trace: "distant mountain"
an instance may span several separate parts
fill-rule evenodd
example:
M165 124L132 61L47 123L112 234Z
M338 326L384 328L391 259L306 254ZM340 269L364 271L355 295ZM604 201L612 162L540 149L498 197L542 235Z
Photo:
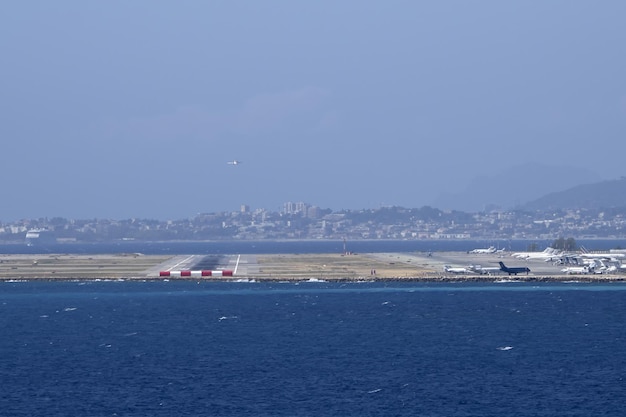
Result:
M470 212L476 212L493 209L510 209L524 205L529 201L534 201L548 194L568 189L581 184L587 184L603 180L598 174L584 168L564 166L548 166L536 163L527 163L527 164L512 166L492 176L484 176L473 179L463 191L455 193L445 193L433 202L433 206L442 209L452 209Z
M626 177L622 177L621 179L604 181L576 186L563 191L550 193L544 196L519 206L520 209L531 210L562 209L574 209L578 208L595 209L621 207L626 207Z

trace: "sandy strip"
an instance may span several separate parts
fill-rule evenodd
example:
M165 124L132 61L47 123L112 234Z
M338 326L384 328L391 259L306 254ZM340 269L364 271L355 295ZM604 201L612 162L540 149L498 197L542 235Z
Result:
M49 254L42 255L0 255L0 279L4 280L19 279L105 279L128 278L146 278L146 272L154 268L171 258L172 256L130 254L96 255Z

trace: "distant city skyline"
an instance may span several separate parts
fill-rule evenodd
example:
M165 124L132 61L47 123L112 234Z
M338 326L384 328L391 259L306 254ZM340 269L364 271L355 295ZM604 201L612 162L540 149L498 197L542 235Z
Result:
M517 1L386 2L360 1L302 3L285 1L201 2L80 2L63 0L56 2L10 2L0 5L0 47L3 51L3 67L0 73L2 207L0 221L42 217L91 218L188 218L196 213L237 210L241 204L276 209L286 201L308 201L332 210L395 206L476 209L492 203L508 205L582 183L621 177L626 144L626 57L621 52L626 34L626 3L616 1L594 2L558 0L544 3Z
M135 218L129 219L84 219L40 218L0 224L0 242L11 243L25 242L28 246L43 243L147 241L268 240L330 239L403 240L533 239L584 238L589 239L598 238L623 240L626 235L626 208L604 209L568 209L530 212L524 211L495 211L479 213L468 213L457 211L444 211L431 207L413 208L391 207L378 209L333 211L302 203L286 203L280 212L260 209L250 211L245 205L239 211L204 213L185 219L160 220Z

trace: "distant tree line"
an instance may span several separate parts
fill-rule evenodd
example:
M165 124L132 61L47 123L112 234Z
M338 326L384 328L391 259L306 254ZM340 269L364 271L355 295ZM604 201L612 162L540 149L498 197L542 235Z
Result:
M558 250L567 251L574 251L578 249L575 239L571 237L566 239L562 237L557 238L551 245L551 247ZM538 244L534 242L527 244L527 250L530 252L536 252L540 249Z

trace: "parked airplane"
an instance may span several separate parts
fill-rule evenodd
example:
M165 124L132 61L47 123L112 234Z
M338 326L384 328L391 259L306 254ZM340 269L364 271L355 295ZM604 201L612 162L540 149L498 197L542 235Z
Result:
M547 247L544 251L540 252L521 252L513 253L511 256L522 259L531 260L535 259L540 260L549 261L554 260L560 258L561 251L550 247Z
M488 247L490 248L479 248L471 250L470 253L479 254L487 254L494 253L496 252L496 248L493 246Z
M501 272L501 268L497 267L486 267L479 265L470 265L469 268L472 272L474 272L478 274L485 274L490 275L492 274Z
M591 253L583 251L580 255L581 257L589 259L600 259L604 260L617 261L626 257L626 254L622 253L610 253L612 252L606 253Z
M608 268L612 266L617 267L620 264L620 260L614 260L594 258L585 258L580 255L573 256L566 256L561 259L560 264L573 265L572 271L577 271L577 268L586 268L588 272L598 273L598 274L607 272ZM568 266L561 272L568 272L569 268ZM616 268L611 268L614 272Z
M507 267L503 262L499 262L500 268L500 270L509 274L517 275L519 273L524 273L524 271L527 275L530 271L531 270L527 267Z
M227 164L232 165L237 165L242 163L242 161L234 160L232 161L228 161Z
M588 267L587 266L584 266L580 267L567 267L562 269L561 272L563 272L567 274L588 274L590 271Z
M444 271L447 272L458 274L470 273L473 272L468 269L469 268L459 267L452 267L448 265L445 265L444 267Z

